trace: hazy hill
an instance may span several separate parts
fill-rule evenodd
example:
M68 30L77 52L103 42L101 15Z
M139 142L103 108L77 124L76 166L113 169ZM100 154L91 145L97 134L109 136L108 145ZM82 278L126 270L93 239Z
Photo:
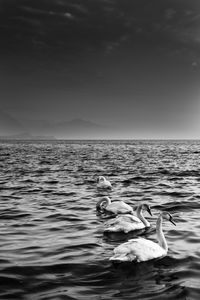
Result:
M8 114L0 110L0 136L8 136L13 135L22 134L26 131L22 124L16 119L12 117Z
M100 138L102 135L108 129L105 127L97 124L86 120L80 119L75 119L68 121L57 122L53 122L42 120L31 120L25 119L21 121L23 122L22 123L27 130L29 132L34 136L36 135L53 136L59 139L75 139Z
M101 125L88 121L80 119L72 119L74 120L58 123L57 123L54 129L55 131L55 135L59 137L59 138L78 139L86 139L101 138L104 134L106 132L107 128Z
M38 120L24 119L19 121L6 113L0 111L0 136L4 136L11 137L15 136L29 139L33 138L46 137L54 137L60 139L97 139L109 137L109 128L86 120L80 119L74 119L69 121L57 122L57 123L49 121L42 120Z
M54 123L50 122L51 121L41 120L25 119L21 119L20 121L26 129L29 132L33 135L42 135L46 136L47 135L51 135L52 131L54 131Z

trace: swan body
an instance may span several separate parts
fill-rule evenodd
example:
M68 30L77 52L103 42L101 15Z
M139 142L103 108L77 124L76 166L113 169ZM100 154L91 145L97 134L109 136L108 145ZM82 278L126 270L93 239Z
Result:
M142 211L143 209L148 211L149 214L152 215L151 212L150 207L146 204L142 204L137 207L137 216L130 215L126 214L122 216L118 216L113 220L107 223L107 227L104 232L108 232L106 233L113 232L111 233L118 232L122 232L127 233L131 231L138 230L148 227L150 227L150 223L144 218Z
M142 262L154 259L163 257L167 255L168 247L162 229L162 220L165 219L169 220L171 222L175 225L171 215L167 212L161 212L157 220L156 229L158 241L158 243L153 242L153 241L142 238L131 239L131 240L120 245L114 249L114 254L115 255L110 258L111 261L120 262L131 262L133 261L138 262Z
M96 207L98 211L103 212L108 212L114 214L124 214L129 213L133 214L133 210L131 206L122 201L117 201L111 202L111 199L107 196L105 197L104 197L97 203Z
M102 189L111 189L112 187L112 186L109 180L108 180L103 176L99 176L97 180L97 188Z

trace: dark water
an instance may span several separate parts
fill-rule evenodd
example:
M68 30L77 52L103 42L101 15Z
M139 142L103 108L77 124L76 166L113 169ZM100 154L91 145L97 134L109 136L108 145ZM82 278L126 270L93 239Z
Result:
M0 143L0 299L99 299L200 299L200 212L200 141L174 141L74 142L7 142ZM103 236L105 219L96 215L95 205L103 194L109 194L112 199L121 199L134 206L143 201L151 204L153 217L148 219L152 225L151 230L145 233L146 238L156 241L155 226L156 219L159 210L167 210L175 216L177 227L165 222L163 226L169 248L168 255L160 260L143 263L114 266L109 260L113 252L113 248L131 236ZM113 191L104 193L97 191L95 182L98 175L105 175L113 183Z

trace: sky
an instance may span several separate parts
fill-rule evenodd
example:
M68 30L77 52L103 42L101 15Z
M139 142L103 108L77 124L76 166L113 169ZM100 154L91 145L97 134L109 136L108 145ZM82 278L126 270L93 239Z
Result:
M0 55L0 78L1 82L0 97L0 109L17 119L46 120L55 122L72 120L78 118L112 128L115 132L114 138L200 138L200 87L199 83L200 75L200 0L0 0L0 36L1 40Z

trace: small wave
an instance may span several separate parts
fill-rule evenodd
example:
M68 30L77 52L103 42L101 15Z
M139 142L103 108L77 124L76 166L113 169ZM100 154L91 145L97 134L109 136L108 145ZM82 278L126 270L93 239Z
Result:
M175 172L176 171L166 170L159 170L158 173L160 173L160 174L169 176L172 180L172 178L176 179L180 177L199 177L200 173L200 171L198 170L187 170Z
M144 182L150 182L155 180L155 177L143 176L137 176L127 179L123 180L122 183L125 187L126 186L131 185L131 184L139 181Z
M62 191L58 192L59 191L51 193L54 195L61 196L66 196L67 197L76 195L76 192L60 192Z
M4 211L0 213L0 217L2 220L9 219L13 219L13 220L29 217L31 216L31 214L19 211L15 209L11 209L7 210L4 210Z
M177 201L173 201L175 202L171 202L165 203L161 205L156 205L152 206L152 208L163 211L164 210L166 210L170 212L182 211L188 211L200 208L200 203L189 201L183 201L185 202Z
M161 195L173 197L178 198L183 198L188 197L193 195L193 193L189 192L179 191L181 192L175 191L155 191L157 192L152 192L153 195Z
M45 184L54 184L52 185L59 183L59 181L57 180L47 180L49 181L44 181Z

